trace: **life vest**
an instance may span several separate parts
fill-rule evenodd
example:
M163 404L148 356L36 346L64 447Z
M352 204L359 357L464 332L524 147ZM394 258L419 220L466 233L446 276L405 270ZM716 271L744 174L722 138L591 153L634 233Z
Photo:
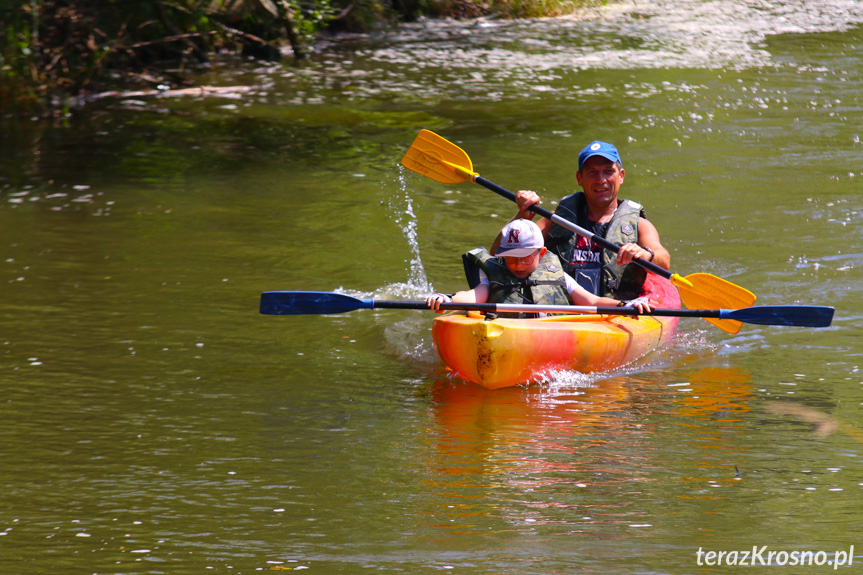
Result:
M572 276L582 287L597 295L624 300L636 298L642 294L646 271L636 265L617 266L616 262L617 254L611 250L602 248L586 238L556 224L552 224L546 240L548 250L558 255L566 273ZM630 200L618 200L618 207L609 222L600 224L587 220L587 203L583 192L577 192L563 198L555 211L556 214L618 245L626 243L637 243L639 217L644 217L643 206Z
M479 284L478 269L483 269L489 281L489 293L488 302L493 303L560 305L572 305L571 299L566 289L566 282L560 260L548 250L540 261L537 269L526 278L520 279L513 275L506 266L503 258L493 256L484 248L475 248L462 256L469 285L473 288ZM499 313L500 317L517 317L522 318L537 317L537 314L519 314Z

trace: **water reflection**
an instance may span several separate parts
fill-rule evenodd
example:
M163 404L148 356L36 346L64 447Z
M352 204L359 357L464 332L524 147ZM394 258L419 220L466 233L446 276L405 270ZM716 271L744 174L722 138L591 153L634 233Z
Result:
M491 529L519 529L550 525L577 531L598 523L640 525L654 521L644 509L644 500L677 500L681 493L647 485L671 474L681 479L686 499L719 496L712 488L732 485L740 476L735 463L741 457L736 442L728 443L729 434L743 434L745 430L741 416L749 410L750 375L737 369L712 367L688 371L686 383L664 382L662 376L623 376L597 380L584 376L584 385L515 387L491 390L456 380L437 380L432 391L434 425L427 430L430 451L427 487L435 493L436 507L428 512L439 526L459 533ZM681 454L680 462L661 453L670 449Z
M435 443L443 458L441 470L449 474L456 474L469 469L477 472L505 470L516 460L522 471L541 472L547 463L537 460L531 462L521 459L510 459L511 450L547 453L557 451L572 453L598 440L597 428L615 423L606 416L610 411L616 413L625 407L627 393L624 384L627 378L611 378L592 386L554 392L539 386L505 388L498 390L488 390L477 385L455 381L437 381L433 391L438 437ZM562 440L581 438L577 445L560 444Z
M677 422L679 440L690 447L692 467L684 471L682 476L686 490L685 499L724 499L728 494L716 488L734 487L746 474L739 469L740 461L746 459L745 449L734 437L742 438L747 432L747 421L744 415L751 410L749 402L753 397L750 374L734 368L724 367L711 367L681 372L684 382L669 384L669 388L675 395L673 412Z
M490 519L495 529L516 529L541 525L578 523L589 520L586 515L593 504L579 499L576 492L589 487L607 488L612 484L642 476L640 456L623 446L632 444L639 432L633 428L627 408L627 378L612 378L593 385L552 392L539 386L506 388L491 391L473 384L444 380L435 382L432 394L435 423L428 431L431 472L427 487L436 493L438 508L430 511L440 524L461 532L489 528ZM581 507L580 516L562 517ZM629 430L626 442L619 435Z
M743 421L742 416L750 410L746 402L752 398L751 375L735 368L720 367L699 369L691 372L681 372L688 381L674 385L681 396L676 402L679 407L678 414L685 417L721 421L731 424L738 424Z

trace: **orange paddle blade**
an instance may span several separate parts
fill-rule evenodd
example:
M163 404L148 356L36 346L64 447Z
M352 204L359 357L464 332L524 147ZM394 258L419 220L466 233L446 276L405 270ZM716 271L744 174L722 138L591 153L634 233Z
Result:
M755 302L756 296L748 290L716 276L705 273L694 273L684 277L692 284L691 288L681 282L676 284L682 300L686 307L692 309L738 309L750 307ZM709 322L728 333L734 334L738 333L743 324L735 320L725 320L710 318L704 318Z
M442 137L428 130L422 129L402 159L401 164L406 168L444 184L457 184L470 180L474 174L470 158L461 148Z

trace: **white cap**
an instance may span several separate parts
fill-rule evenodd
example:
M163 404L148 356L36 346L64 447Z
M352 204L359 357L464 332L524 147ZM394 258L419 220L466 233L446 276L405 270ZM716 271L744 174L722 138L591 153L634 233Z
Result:
M500 245L495 255L505 257L525 257L531 255L538 249L544 247L544 239L541 231L537 224L530 220L524 219L516 219L504 226L501 232L501 240Z

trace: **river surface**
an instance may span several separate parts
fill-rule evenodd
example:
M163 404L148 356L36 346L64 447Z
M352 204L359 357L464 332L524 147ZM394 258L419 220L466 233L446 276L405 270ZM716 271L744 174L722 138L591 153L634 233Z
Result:
M422 22L384 33L327 41L304 67L236 60L202 78L203 85L239 88L216 95L104 97L56 122L4 123L0 147L0 375L0 573L189 575L291 570L332 575L357 573L672 574L748 572L748 563L771 573L795 573L858 572L863 564L863 329L863 193L863 3L847 1L689 1L621 3L572 18L524 21ZM732 336L699 319L683 319L672 343L616 373L555 373L544 383L490 392L448 375L432 348L429 312L388 310L277 318L258 314L259 293L268 290L320 290L387 299L421 299L426 293L464 288L460 254L491 242L515 206L478 185L441 185L400 168L399 161L421 128L434 130L464 148L479 174L512 190L534 189L549 207L575 188L575 156L593 138L617 143L627 172L622 195L645 204L678 273L709 272L752 290L761 304L835 305L833 327L816 329L748 325Z

